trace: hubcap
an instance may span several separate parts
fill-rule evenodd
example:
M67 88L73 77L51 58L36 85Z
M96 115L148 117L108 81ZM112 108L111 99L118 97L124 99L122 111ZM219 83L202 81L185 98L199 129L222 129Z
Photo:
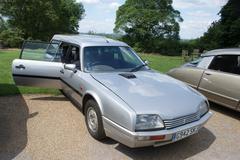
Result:
M95 111L92 107L89 107L88 109L87 116L88 126L92 132L96 132L98 128L98 124L97 115Z

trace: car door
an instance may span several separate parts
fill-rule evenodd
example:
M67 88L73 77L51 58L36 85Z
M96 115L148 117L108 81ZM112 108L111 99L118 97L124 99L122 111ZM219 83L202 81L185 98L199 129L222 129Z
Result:
M239 57L240 56L232 55L221 55L219 56L215 56L213 60L208 68L204 73L201 81L199 86L199 90L208 97L208 99L223 105L231 108L236 109L238 104L240 100L240 84L239 86L240 78L239 72L240 70L240 62L238 61Z
M63 83L62 86L63 92L69 97L79 104L81 105L82 99L82 85L81 81L82 73L80 65L80 47L76 45L72 44L64 43L61 45L68 45L68 50L65 57L63 57L62 61L64 61L64 66L61 71L61 75L60 76ZM72 70L68 68L68 65L75 65L75 69Z
M13 78L16 84L16 85L40 87L53 88L61 89L60 72L61 67L62 69L62 63L59 61L54 61L54 57L57 56L58 52L58 48L59 44L57 43L50 43L40 42L26 41L23 46L20 55L21 56L17 59L13 60L12 65L12 72Z
M173 77L178 79L186 83L192 87L196 89L197 89L198 85L204 71L203 69L194 67L180 67L182 68L178 68L173 71L173 74L172 72L168 73Z
M189 63L182 67L174 69L169 71L168 74L175 78L176 78L186 83L192 87L196 89L198 88L199 84L205 69L209 64L212 57L201 57L199 59Z

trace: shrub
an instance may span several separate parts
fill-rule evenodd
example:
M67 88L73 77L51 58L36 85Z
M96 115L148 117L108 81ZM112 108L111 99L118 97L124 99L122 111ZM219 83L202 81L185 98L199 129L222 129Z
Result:
M9 48L17 47L17 48L21 47L21 45L23 41L24 40L22 36L22 32L18 29L15 29L9 28L5 30L3 30L0 34L0 40L4 48L5 47L11 47Z

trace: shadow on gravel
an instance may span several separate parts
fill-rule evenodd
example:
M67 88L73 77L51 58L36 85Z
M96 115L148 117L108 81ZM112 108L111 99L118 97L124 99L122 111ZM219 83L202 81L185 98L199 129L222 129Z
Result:
M0 97L0 159L3 160L10 160L17 156L17 155L23 151L27 144L27 122L28 118L31 118L37 115L39 113L34 113L29 115L29 112L28 107L25 101L21 95L17 95L15 96L8 96Z
M235 119L240 120L240 112L236 111L231 109L217 104L212 102L210 102L210 105L211 109L215 111L223 114L227 116L231 117Z
M126 155L135 160L142 160L146 159L157 160L161 159L174 160L176 159L181 160L192 157L193 156L209 148L216 138L211 131L204 127L203 128L199 130L199 133L183 140L164 146L153 148L155 147L149 147L132 149L120 144L114 149L116 149Z

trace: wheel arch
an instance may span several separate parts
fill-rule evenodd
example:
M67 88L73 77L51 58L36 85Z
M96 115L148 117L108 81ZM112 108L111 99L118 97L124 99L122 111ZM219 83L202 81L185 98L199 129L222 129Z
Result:
M85 105L88 100L93 99L98 105L101 113L103 116L103 113L102 104L100 99L97 95L97 94L93 92L88 91L90 92L86 92L83 97L82 102L82 110L84 115L85 113L84 114L85 106Z

